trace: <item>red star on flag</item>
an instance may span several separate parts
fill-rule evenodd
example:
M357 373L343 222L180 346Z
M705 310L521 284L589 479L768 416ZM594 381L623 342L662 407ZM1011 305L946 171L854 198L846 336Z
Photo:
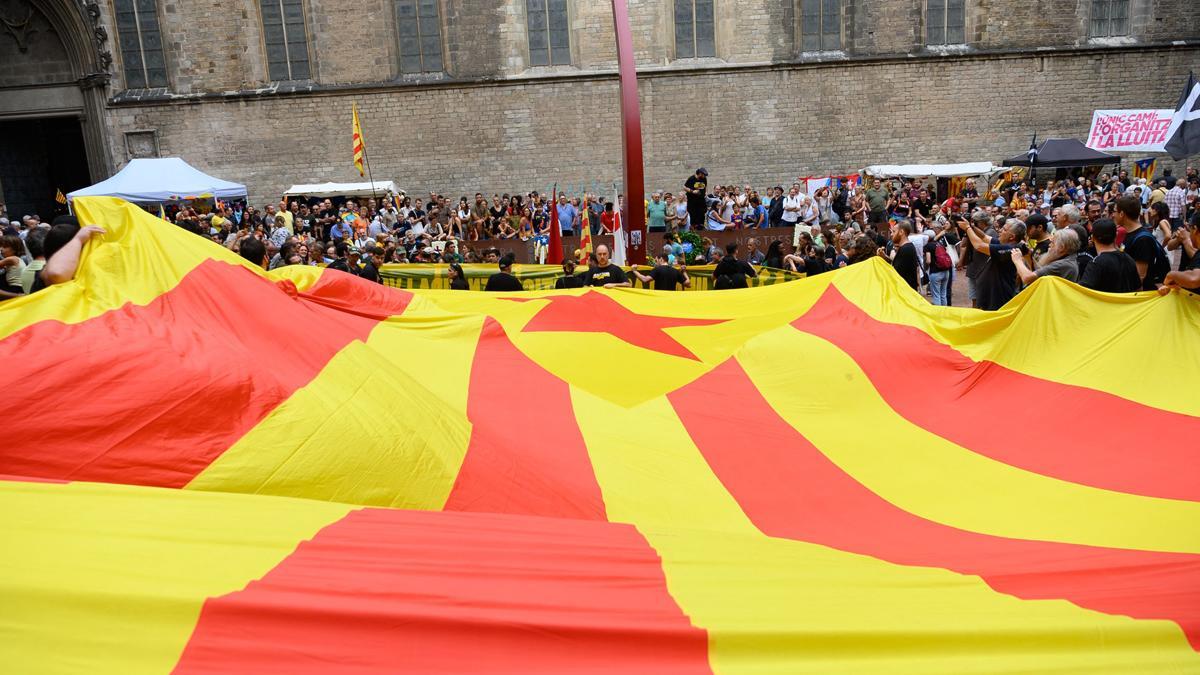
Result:
M682 344L665 332L666 328L710 325L726 322L718 319L690 319L637 314L604 294L589 291L579 296L552 296L544 299L549 302L523 327L522 332L579 332L608 333L629 344L660 353L695 360L700 360ZM512 298L512 300L523 302L533 300Z

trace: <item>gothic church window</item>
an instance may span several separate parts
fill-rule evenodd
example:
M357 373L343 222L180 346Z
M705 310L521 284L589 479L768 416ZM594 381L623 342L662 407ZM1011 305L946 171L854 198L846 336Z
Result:
M1129 34L1129 0L1092 0L1089 35L1093 37L1105 37L1124 36Z
M528 43L530 55L530 66L542 66L569 65L571 61L567 0L526 0L528 36Z
M116 22L126 87L132 89L168 86L166 68L161 35L159 27L156 0L115 0Z
M803 51L825 51L840 50L842 46L841 21L841 0L801 0L801 31Z
M260 4L261 10L269 78L273 81L302 80L310 79L311 75L304 12L301 0L261 0Z
M674 0L675 50L677 58L695 58L715 56L714 0Z
M439 73L444 71L442 33L438 0L396 0L400 55L400 69L402 73L410 74L421 73Z
M926 13L926 45L953 45L965 43L965 0L927 0Z

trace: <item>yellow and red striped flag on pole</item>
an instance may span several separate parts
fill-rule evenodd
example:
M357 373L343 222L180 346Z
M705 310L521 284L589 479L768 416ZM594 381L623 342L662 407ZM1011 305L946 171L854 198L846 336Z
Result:
M589 211L586 201L581 210L580 243L580 249L581 254L579 264L583 265L587 264L593 252L592 241L590 231L591 226L590 221Z
M364 176L364 167L365 139L361 127L356 104L352 105L353 123L353 158L355 167L361 176Z
M57 203L65 205L67 202L67 198L63 193L61 189L57 189L55 198Z

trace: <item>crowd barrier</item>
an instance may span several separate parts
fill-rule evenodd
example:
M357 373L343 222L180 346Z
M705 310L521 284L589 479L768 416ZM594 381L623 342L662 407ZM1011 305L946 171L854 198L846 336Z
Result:
M407 289L449 289L448 266L444 264L386 264L379 270L385 284L392 287ZM564 275L559 265L515 264L512 272L522 283L526 290L553 289L557 279ZM748 279L750 286L772 285L804 278L805 274L769 268L756 268L759 277ZM462 264L464 273L471 290L483 290L489 277L498 271L496 264ZM712 286L714 264L686 268L692 283L690 290L697 291L710 290ZM635 288L651 288L635 279L630 275Z
M718 231L696 230L696 234L712 240L714 244L722 248L731 243L737 243L744 255L748 239L754 238L758 245L758 250L764 252L773 241L781 241L785 253L790 253L795 235L795 227L778 227L780 228L736 229ZM479 251L489 248L496 248L501 255L512 252L516 261L523 263L535 262L533 241L524 242L518 239L492 239L488 240L467 242L465 245ZM662 248L664 236L663 232L647 232L648 245L647 250L651 256ZM576 236L568 236L561 238L565 257L570 257L580 245L580 238ZM593 247L601 244L612 245L613 235L598 234L592 237Z

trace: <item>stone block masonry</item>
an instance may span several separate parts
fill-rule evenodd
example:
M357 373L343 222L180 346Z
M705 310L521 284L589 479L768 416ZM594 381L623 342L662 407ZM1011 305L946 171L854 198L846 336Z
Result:
M995 161L1026 149L1029 137L1085 137L1094 108L1171 107L1190 68L1200 63L1200 47L1168 47L1148 50L942 57L791 66L772 66L645 74L640 83L648 189L675 189L696 166L706 165L714 183L779 184L798 175L852 172L872 163ZM555 79L409 87L116 106L110 110L111 138L119 143L125 131L156 129L162 156L180 156L204 170L248 185L254 203L277 198L291 183L355 180L350 148L350 105L358 102L375 179L394 179L413 195L435 190L451 195L548 189L554 181L576 190L620 181L620 128L616 77L600 75Z

